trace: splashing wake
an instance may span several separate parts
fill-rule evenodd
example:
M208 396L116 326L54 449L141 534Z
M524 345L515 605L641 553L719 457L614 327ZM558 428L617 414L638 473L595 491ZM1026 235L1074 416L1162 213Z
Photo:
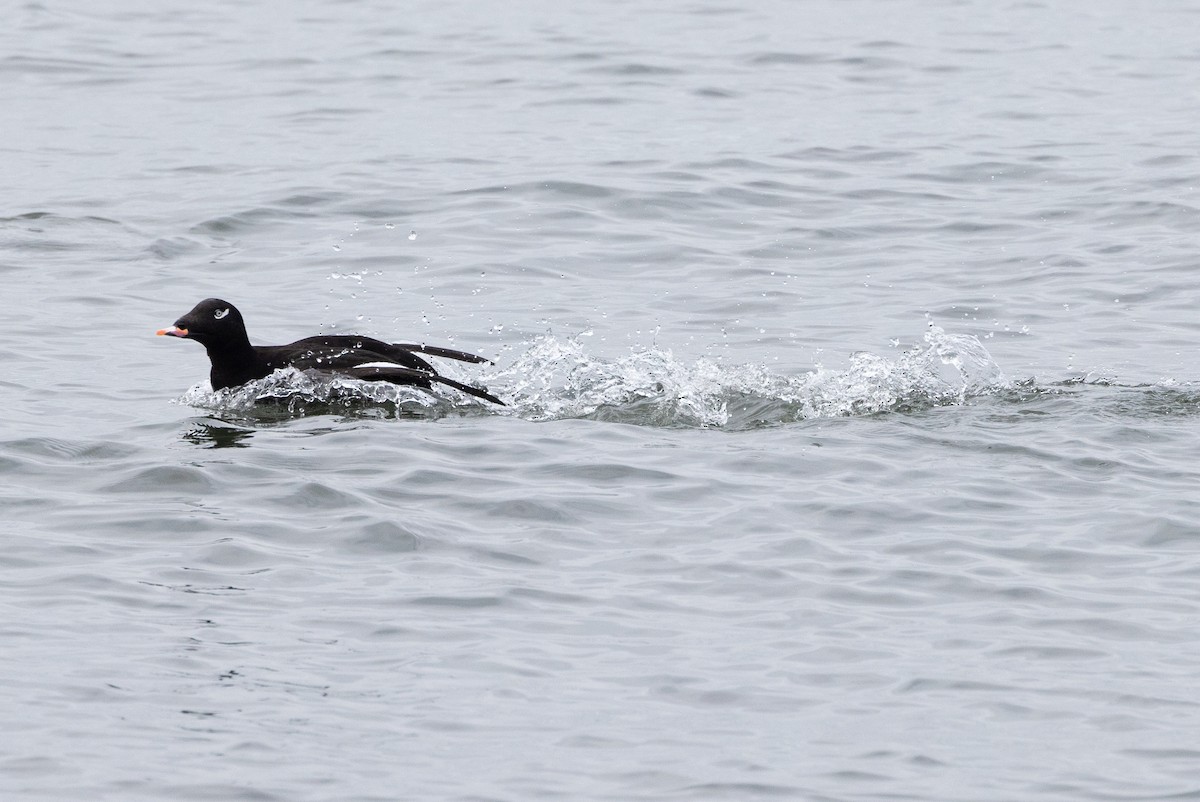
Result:
M933 325L925 335L925 344L890 360L870 353L856 353L846 371L820 369L798 377L776 375L761 365L726 366L705 357L689 365L676 360L668 350L644 349L611 362L590 357L577 339L540 338L509 367L488 380L512 400L514 413L529 419L595 418L653 425L745 428L814 418L869 414L963 403L970 397L1008 388L1009 382L976 336L948 334Z
M802 376L779 376L761 365L728 366L704 357L688 365L663 349L643 349L611 361L590 356L578 338L560 339L550 336L537 337L510 365L487 372L476 378L511 405L500 409L448 391L433 395L415 388L315 374L287 369L245 386L214 392L204 383L187 390L178 403L241 415L266 406L288 416L319 413L352 413L436 417L452 414L505 414L533 420L585 418L654 426L748 428L782 424L815 418L864 415L965 403L970 397L991 394L1012 386L976 336L949 334L931 324L922 344L892 359L860 351L845 370L818 369Z
M384 382L368 382L341 376L324 375L317 372L286 368L241 386L213 391L207 381L191 387L175 402L181 404L227 414L260 417L294 417L299 415L383 411L400 414L437 416L439 409L443 414L460 399L432 395L414 387L400 386Z

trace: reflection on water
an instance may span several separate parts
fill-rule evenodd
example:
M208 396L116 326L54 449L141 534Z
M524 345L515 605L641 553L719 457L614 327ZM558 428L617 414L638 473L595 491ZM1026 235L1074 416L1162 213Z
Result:
M190 421L181 436L184 440L199 446L210 448L245 448L249 446L248 440L255 434L253 430L235 426L215 419L208 418Z

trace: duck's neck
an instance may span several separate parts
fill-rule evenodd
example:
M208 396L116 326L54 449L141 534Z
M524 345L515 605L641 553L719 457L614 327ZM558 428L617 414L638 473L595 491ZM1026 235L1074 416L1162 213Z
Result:
M240 341L206 345L206 350L211 363L210 380L214 390L240 385L268 374L270 370L254 350L247 338Z

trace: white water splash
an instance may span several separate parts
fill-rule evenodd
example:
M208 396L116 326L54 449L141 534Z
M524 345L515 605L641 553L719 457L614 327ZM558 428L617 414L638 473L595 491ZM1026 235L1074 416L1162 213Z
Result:
M246 413L265 404L271 404L292 414L302 414L310 405L340 407L360 407L366 404L388 405L416 409L431 409L447 402L418 388L381 382L368 382L346 377L287 368L279 370L261 379L236 387L213 391L208 381L192 386L175 403L227 413Z
M760 365L727 366L703 357L688 365L674 358L668 350L644 349L608 362L590 356L578 339L538 338L512 365L487 377L490 388L510 401L514 414L533 420L592 417L647 424L709 427L766 425L812 418L870 414L903 409L962 403L972 396L991 393L1009 387L1009 382L976 336L952 335L930 325L924 344L891 359L868 353L855 353L847 370L819 370L797 377L777 375Z
M655 426L750 428L816 418L862 415L965 403L969 398L1008 389L1011 384L976 336L948 334L931 324L922 344L892 359L863 351L852 356L847 370L820 369L798 376L778 375L762 365L729 366L704 357L689 364L676 359L670 351L652 348L635 351L614 360L589 355L579 338L539 337L508 366L468 376L450 372L450 377L485 386L509 405L500 408L440 387L431 393L416 388L287 369L243 386L214 392L206 382L190 388L177 403L236 414L267 406L290 415L385 406L428 416L460 411L506 414L530 420L589 418Z

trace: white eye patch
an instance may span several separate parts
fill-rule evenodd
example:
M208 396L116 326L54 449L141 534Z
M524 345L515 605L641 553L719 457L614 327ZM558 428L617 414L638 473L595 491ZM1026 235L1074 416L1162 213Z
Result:
M230 310L229 307L221 310L217 310L214 314L214 318L218 320L225 318L229 314Z

